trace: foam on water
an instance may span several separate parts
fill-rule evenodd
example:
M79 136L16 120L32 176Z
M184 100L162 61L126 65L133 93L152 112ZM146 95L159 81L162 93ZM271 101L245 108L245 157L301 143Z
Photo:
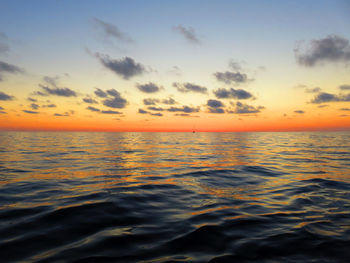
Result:
M350 133L329 133L55 133L1 132L0 137L0 257L3 262L25 261L30 262L269 262L350 262Z

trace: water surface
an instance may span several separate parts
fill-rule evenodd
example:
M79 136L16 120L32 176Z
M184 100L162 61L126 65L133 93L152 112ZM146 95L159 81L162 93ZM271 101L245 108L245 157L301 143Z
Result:
M0 258L2 262L198 262L350 262L350 133L341 132L289 133L136 133L0 132Z

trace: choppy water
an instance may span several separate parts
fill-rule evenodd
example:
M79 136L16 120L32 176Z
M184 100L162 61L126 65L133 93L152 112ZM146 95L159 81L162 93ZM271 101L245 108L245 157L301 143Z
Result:
M258 262L350 262L350 133L100 133L53 133L1 132L0 137L0 262L22 261L55 262Z

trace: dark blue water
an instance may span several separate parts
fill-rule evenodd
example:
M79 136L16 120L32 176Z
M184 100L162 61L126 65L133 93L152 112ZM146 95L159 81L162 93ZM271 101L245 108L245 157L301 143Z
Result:
M350 262L350 133L141 133L77 133L1 132L0 137L0 262L246 262Z

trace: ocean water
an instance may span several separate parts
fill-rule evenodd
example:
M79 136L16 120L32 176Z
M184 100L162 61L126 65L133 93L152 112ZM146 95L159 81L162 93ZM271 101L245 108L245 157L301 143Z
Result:
M350 132L244 133L152 133L0 132L0 262L350 262Z

